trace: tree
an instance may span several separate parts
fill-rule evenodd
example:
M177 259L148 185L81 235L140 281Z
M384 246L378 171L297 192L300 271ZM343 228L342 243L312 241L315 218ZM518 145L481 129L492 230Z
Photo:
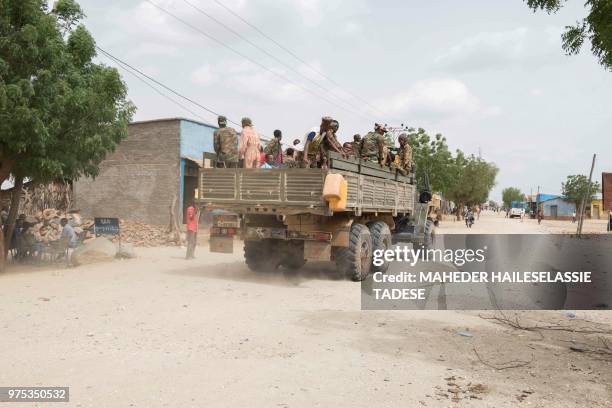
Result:
M464 206L470 207L476 205L481 204L487 201L490 191L495 185L498 168L493 164L473 155L466 157L462 152L458 150L452 166L456 182L451 186L446 194L447 198L455 202L459 211L457 211L457 219L459 219Z
M82 10L74 0L59 0L50 12L44 0L0 0L0 184L12 174L16 180L30 179L43 182L59 178L75 179L82 175L96 176L99 170L98 166L108 152L113 150L120 141L127 136L127 127L136 109L127 99L127 88L116 69L92 63L96 53L94 40L84 26L77 24L83 16ZM17 206L11 206L9 218L9 234L17 214ZM17 187L13 194L21 195Z
M591 202L594 198L596 193L600 191L600 186L598 182L592 182L589 184L588 178L584 175L568 175L565 183L562 183L562 194L565 201L576 203L576 209L580 208L585 197L587 197L587 203Z
M524 200L524 195L519 188L513 187L509 187L502 190L502 199L503 203L506 208L510 208L513 201L519 202Z
M423 128L416 129L410 128L407 133L409 143L413 151L413 159L416 165L417 184L423 189L425 182L425 172L428 176L431 190L446 193L456 180L455 177L456 173L453 167L453 158L446 143L446 139L439 133L432 139Z
M607 70L612 70L612 0L586 0L585 6L590 7L588 15L573 26L565 26L566 31L562 35L562 46L567 55L574 55L580 52L585 40L589 40L591 44L591 51L597 57L600 64ZM562 8L564 4L564 0L526 0L528 7L535 11L539 10L543 10L550 14L556 12Z

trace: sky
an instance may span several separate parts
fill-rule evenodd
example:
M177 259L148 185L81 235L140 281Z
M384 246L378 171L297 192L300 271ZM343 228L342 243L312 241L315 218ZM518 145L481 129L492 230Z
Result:
M582 1L570 1L558 14L534 13L521 1L471 1L275 0L79 0L86 15L84 22L100 47L202 105L239 123L242 117L249 116L260 133L270 136L274 129L282 129L285 141L301 137L327 114L340 120L340 141L352 140L352 134L371 131L375 122L425 128L430 134L443 133L451 148L479 155L499 166L497 184L489 197L500 202L502 189L513 185L525 192L561 193L561 183L569 174L588 174L593 154L598 154L593 178L600 180L602 171L612 171L612 73L599 66L587 43L578 56L565 56L560 44L562 30L587 14ZM216 116L182 101L189 111L162 97L131 74L121 71L137 110L135 121L179 116L216 124ZM282 46L284 50L220 6L220 2ZM151 4L152 2L188 23L182 23ZM112 66L113 62L99 55L99 61Z

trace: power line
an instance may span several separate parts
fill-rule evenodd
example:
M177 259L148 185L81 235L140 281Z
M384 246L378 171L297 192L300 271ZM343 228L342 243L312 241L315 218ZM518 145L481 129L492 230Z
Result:
M313 80L306 75L300 72L274 55L244 36L209 13L187 0L182 1L197 11L224 28L253 47L266 55L281 65L295 73L325 92L329 92L329 89ZM345 100L336 95L331 94L339 101L346 104L359 111L361 108L348 101ZM376 119L368 117L369 120L375 121Z
M179 97L212 114L216 116L220 116L220 114L188 97L185 96L176 91L136 68L124 61L114 56L100 47L96 45L96 49L97 49L105 55L115 61L123 65L128 67L139 74L158 85ZM228 118L228 121L238 126L242 126L234 121Z
M368 101L349 91L331 78L323 73L293 52L275 40L253 24L228 7L218 0L212 0L231 14L256 31L265 38L290 55L298 61L304 64L313 71L348 94L358 99L379 114L384 115L380 110L369 103Z
M360 113L339 105L333 101L323 96L279 73L251 58L232 47L194 26L188 22L149 0L144 0L146 1L161 11L214 42L231 51L242 58L250 62L264 70L280 78L285 81L298 87L314 96L318 99L324 100L330 104L359 117L368 119Z
M205 121L207 120L197 113L188 108L184 105L165 94L157 88L137 74L130 69L122 63L115 60L108 55L104 54L108 59L112 61L125 71L152 89L157 93L168 100L172 102L186 111L195 116Z

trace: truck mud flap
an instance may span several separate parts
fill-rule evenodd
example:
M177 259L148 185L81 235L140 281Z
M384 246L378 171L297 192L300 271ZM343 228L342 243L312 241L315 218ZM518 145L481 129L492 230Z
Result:
M304 259L311 261L331 261L331 251L332 245L328 242L308 241L304 241Z
M210 252L215 253L233 253L234 245L234 238L231 236L211 236L209 243Z

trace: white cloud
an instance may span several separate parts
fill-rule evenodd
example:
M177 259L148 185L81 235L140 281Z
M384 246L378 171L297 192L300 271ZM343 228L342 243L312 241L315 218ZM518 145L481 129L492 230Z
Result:
M523 27L519 27L512 30L493 32L481 32L473 36L464 39L444 52L435 59L435 63L440 67L463 71L490 68L503 68L518 64L527 64L540 66L558 60L562 54L559 49L559 29L552 27L535 30Z
M543 92L540 88L534 88L530 90L530 94L533 96L540 96L544 93Z
M346 21L342 26L342 32L346 35L354 35L359 33L363 30L363 26L359 23L355 21Z
M448 78L444 79L429 79L416 82L407 90L385 100L378 101L377 105L382 111L391 114L402 114L407 113L429 117L444 117L473 114L496 115L501 111L499 107L491 106L485 106L469 89L464 82L454 79Z
M191 77L191 81L198 85L205 86L211 83L215 80L216 76L213 72L212 66L205 64L192 72Z

